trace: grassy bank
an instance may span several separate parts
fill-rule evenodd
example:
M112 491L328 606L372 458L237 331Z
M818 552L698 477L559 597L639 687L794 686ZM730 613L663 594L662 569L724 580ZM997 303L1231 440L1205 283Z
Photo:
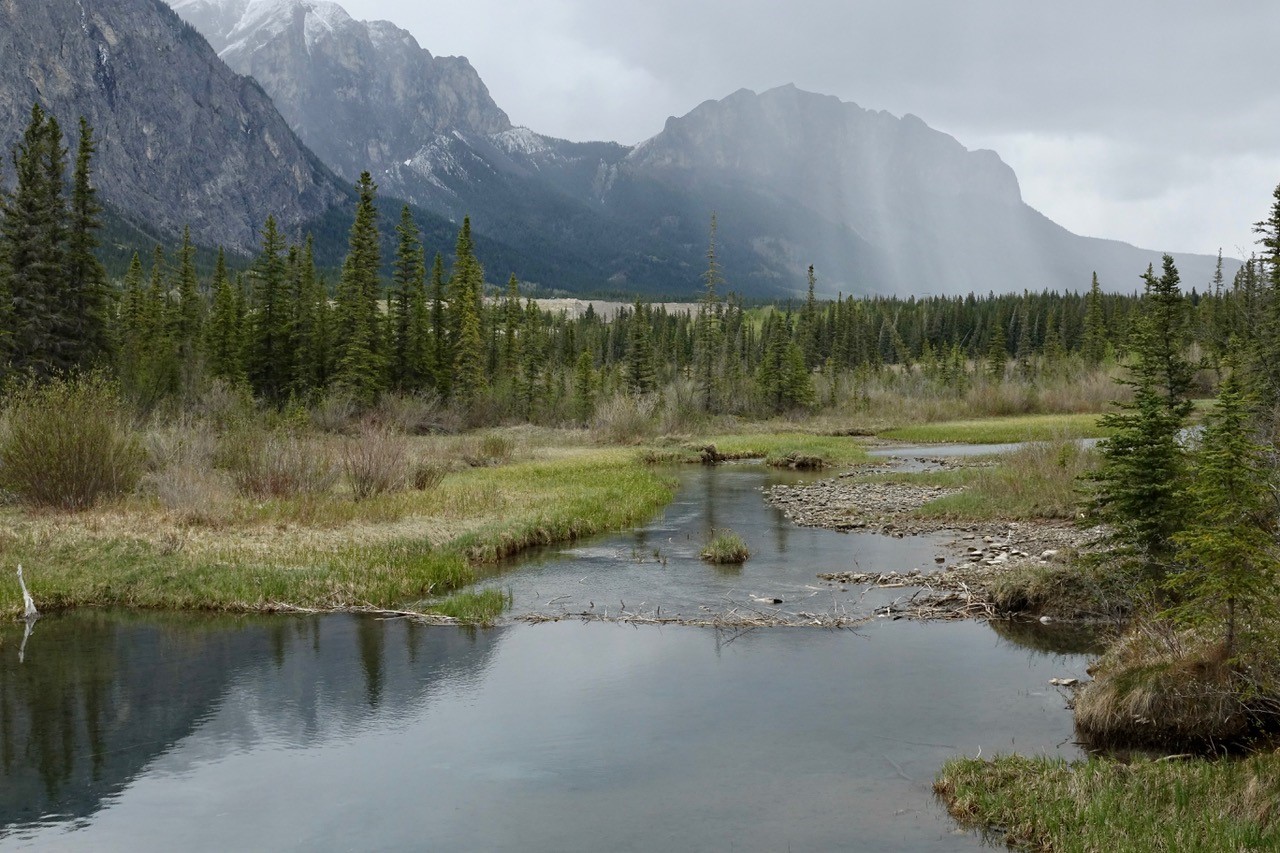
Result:
M1072 763L1053 759L1007 756L993 760L957 759L944 764L933 787L951 814L964 825L991 832L1011 845L1034 850L1073 851L1128 850L1177 851L1191 850L1236 851L1280 848L1280 755L1263 753L1243 760L1140 760L1129 764L1101 758Z
M914 512L918 517L963 522L1014 520L1066 520L1075 518L1078 511L1080 477L1093 469L1097 462L1096 452L1082 447L1072 441L1034 442L1007 454L980 460L973 466L932 472L880 474L867 477L869 481L940 486L961 491L927 503Z
M695 438L672 440L647 449L644 456L653 463L689 463L702 461L702 449L713 446L720 457L727 460L760 459L771 465L786 465L788 460L797 458L817 460L821 467L847 467L863 463L869 458L863 445L855 437L826 435L794 431L703 435Z
M1106 437L1106 432L1098 424L1100 415L1091 413L1071 414L1040 414L958 420L893 427L877 434L882 438L909 443L942 443L997 444L1027 441L1051 441L1063 439Z
M42 609L97 606L264 611L287 606L316 608L429 606L431 600L472 582L476 563L499 559L529 547L627 527L646 520L674 495L672 479L639 463L633 451L551 446L524 450L524 457L508 464L449 471L432 489L391 491L359 502L340 492L262 499L212 491L206 497L215 504L196 514L167 506L154 495L138 494L74 514L7 507L0 511L0 562L7 566L23 563L32 593ZM4 580L3 613L20 611L16 581ZM414 439L416 455L442 452L426 439Z

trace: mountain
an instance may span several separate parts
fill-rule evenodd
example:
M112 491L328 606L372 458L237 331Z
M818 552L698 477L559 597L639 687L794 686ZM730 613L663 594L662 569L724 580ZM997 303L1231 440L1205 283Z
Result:
M300 136L331 168L349 179L368 167L385 194L401 197L454 222L469 213L476 232L512 246L513 271L521 278L555 288L685 295L700 288L711 212L718 211L718 253L731 287L746 295L773 296L800 293L811 262L825 293L952 293L1086 288L1095 269L1109 289L1134 290L1147 263L1159 264L1159 252L1071 234L1024 203L1015 174L993 151L972 151L910 114L901 118L787 86L757 94L746 89L668 120L662 131L638 146L559 140L511 124L465 58L435 57L405 31L385 21L355 21L334 3L317 0L173 0L174 7L204 33L231 67L258 80ZM1208 281L1215 258L1185 255L1177 258L1188 284ZM503 279L507 271L490 266L491 277Z
M33 102L38 101L70 131L80 116L86 117L100 139L94 174L103 200L118 213L152 231L172 236L188 223L197 242L246 250L257 244L257 232L268 214L275 214L287 228L305 222L347 198L348 193L329 169L301 143L256 81L230 71L201 35L159 0L0 0L0 150L9 151L24 131Z

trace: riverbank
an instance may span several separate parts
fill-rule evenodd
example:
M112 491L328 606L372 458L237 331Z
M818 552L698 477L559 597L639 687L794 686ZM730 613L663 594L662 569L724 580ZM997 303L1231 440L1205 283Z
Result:
M767 490L766 499L799 525L853 532L872 532L900 537L943 532L953 537L935 558L937 572L893 571L826 573L819 578L833 585L868 584L882 588L921 587L902 607L890 607L882 614L923 618L986 618L997 615L1019 615L1065 619L1107 619L1122 614L1124 607L1106 577L1078 566L1080 556L1094 549L1101 531L1081 528L1074 523L1077 480L1095 464L1094 452L1071 441L1035 443L998 456L946 457L915 453L910 458L862 467L836 477L794 486L780 485Z
M944 764L933 787L950 814L963 826L985 832L989 838L1022 849L1049 851L1149 850L1154 851L1234 851L1280 848L1280 753L1263 753L1240 759L1205 760L1179 755L1126 762L1097 758L1076 762L1011 755L992 759L954 759Z
M674 494L673 478L640 462L634 451L558 443L527 443L512 451L511 461L450 470L429 488L391 491L358 501L340 492L267 498L247 497L230 490L209 492L198 514L167 506L159 495L139 493L77 513L30 510L12 506L0 509L0 559L7 565L23 564L32 594L42 610L107 606L259 612L361 608L434 609L491 619L495 614L440 601L475 579L475 566L507 557L527 547L565 541L641 523L668 502ZM440 439L418 438L409 443L414 457L450 458ZM2 605L11 616L19 611L16 590Z

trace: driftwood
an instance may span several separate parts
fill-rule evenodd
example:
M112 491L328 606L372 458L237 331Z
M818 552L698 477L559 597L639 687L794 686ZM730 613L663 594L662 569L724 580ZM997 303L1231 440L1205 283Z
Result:
M762 608L730 601L724 610L715 610L704 605L699 608L700 614L692 616L676 614L662 615L660 607L648 612L640 608L629 610L623 607L611 614L609 610L553 613L527 613L514 617L514 621L527 624L537 624L566 621L601 622L634 625L678 625L733 630L772 627L817 627L839 629L852 629L867 623L872 618L862 614L850 614L842 605L834 604L831 611L823 613L801 611L793 613L774 608Z
M27 588L24 579L22 566L18 563L17 570L17 577L21 590L24 602L24 613L23 618L29 622L33 621L39 617L34 601Z
M914 570L906 574L896 572L876 573L844 572L819 574L819 579L842 584L865 584L870 589L915 588L912 594L903 596L874 611L875 617L896 619L907 618L928 621L997 618L996 610L984 588L970 585L963 573L953 571L928 574Z

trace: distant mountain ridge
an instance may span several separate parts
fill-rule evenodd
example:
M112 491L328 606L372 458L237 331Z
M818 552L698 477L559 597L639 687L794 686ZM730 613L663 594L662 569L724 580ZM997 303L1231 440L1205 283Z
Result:
M544 286L672 294L697 291L703 267L710 213L718 210L720 257L732 288L752 296L799 294L808 263L816 264L824 293L952 293L1086 288L1094 270L1111 290L1135 290L1148 263L1159 264L1159 252L1073 235L1023 203L1015 173L992 151L972 151L911 115L899 117L786 86L758 94L744 89L668 120L662 131L635 147L606 142L575 143L513 126L465 58L434 57L407 32L386 21L356 22L335 3L318 0L172 0L175 8L208 36L228 65L259 80L306 143L330 166L349 179L370 167L383 190L456 221L469 213L475 228L543 261ZM1188 284L1208 281L1215 258L1176 255Z

